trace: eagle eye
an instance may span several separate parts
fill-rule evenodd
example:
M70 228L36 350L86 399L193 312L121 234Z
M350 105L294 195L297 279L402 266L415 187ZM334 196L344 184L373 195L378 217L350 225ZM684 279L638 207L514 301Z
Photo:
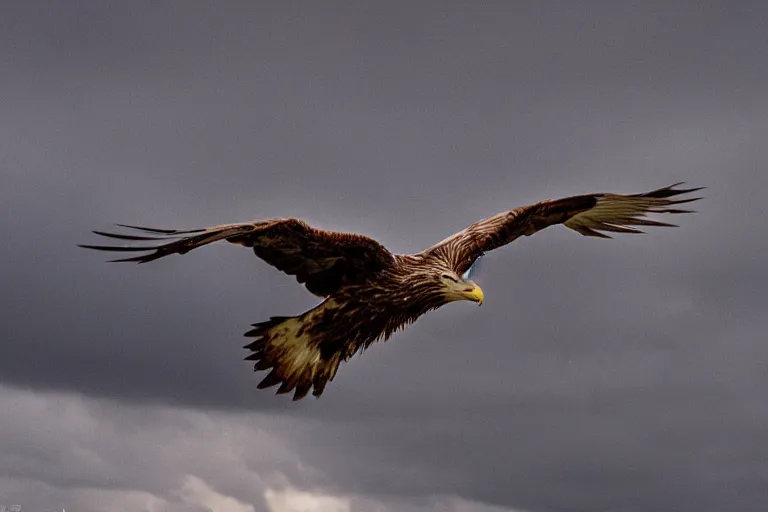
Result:
M452 275L447 273L444 273L440 276L443 278L448 279L454 282L454 283L458 283L459 282L458 279L453 276Z

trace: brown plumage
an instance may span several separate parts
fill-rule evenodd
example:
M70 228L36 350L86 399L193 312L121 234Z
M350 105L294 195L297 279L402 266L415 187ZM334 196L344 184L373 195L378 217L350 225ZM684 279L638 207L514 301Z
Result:
M193 249L220 240L253 248L255 254L274 267L294 277L312 293L326 299L316 307L296 317L274 317L256 325L244 335L254 339L244 347L250 351L246 359L254 362L254 370L271 370L257 387L264 388L280 384L277 393L294 392L294 401L310 392L319 397L328 381L333 379L340 364L375 341L388 339L395 331L413 322L425 313L455 300L470 300L483 304L482 290L464 275L482 254L555 224L562 224L586 236L610 238L606 233L642 233L636 226L674 226L667 223L647 219L647 214L689 213L674 206L700 199L675 197L701 189L675 189L680 183L643 194L590 194L540 202L499 214L476 223L418 254L394 255L376 241L365 236L316 229L297 219L276 219L230 224L188 231L165 230L119 225L143 234L137 235L93 232L103 236L121 240L160 243L149 246L80 246L90 249L121 252L142 252L146 254L111 261L146 263L172 254L184 254Z

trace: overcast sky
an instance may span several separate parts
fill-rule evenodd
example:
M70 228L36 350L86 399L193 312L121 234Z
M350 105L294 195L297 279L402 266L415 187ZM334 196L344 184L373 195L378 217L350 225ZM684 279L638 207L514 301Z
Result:
M768 8L764 1L537 2L154 2L6 0L0 4L0 202L0 288L0 505L20 504L25 511L282 512L606 512L768 510L768 283L765 191L768 186ZM261 218L295 215L319 227L370 234L394 252L416 252L485 216L547 198L594 192L642 192L679 181L707 188L695 214L674 219L681 227L608 240L590 239L558 226L488 254L476 280L485 290L486 304L452 303L343 366L320 400L292 401L255 388L261 377L243 360L244 330L271 316L300 314L318 299L243 248L222 244L141 266L104 264L104 255L76 248L116 222L182 229Z

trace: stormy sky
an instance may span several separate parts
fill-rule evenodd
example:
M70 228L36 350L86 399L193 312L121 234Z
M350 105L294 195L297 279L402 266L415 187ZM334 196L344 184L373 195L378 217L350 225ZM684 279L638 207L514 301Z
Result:
M279 512L599 512L768 510L768 284L765 192L768 180L768 3L755 1L275 2L154 2L7 0L0 5L0 202L0 326L0 505L19 504L28 511ZM271 316L300 314L318 299L243 248L221 244L142 266L105 264L103 255L76 248L117 223L186 229L252 219L293 216L319 227L368 234L395 252L415 252L484 217L538 200L592 192L642 192L680 181L707 188L695 214L674 219L682 227L598 241L557 226L488 254L476 279L485 292L486 304L452 303L343 366L320 400L292 401L255 388L260 378L242 358L245 329Z

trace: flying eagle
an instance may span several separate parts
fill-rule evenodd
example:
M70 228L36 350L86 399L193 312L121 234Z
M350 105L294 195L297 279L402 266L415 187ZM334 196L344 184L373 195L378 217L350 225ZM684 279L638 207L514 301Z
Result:
M254 339L244 347L251 352L245 359L255 362L255 371L272 369L258 385L260 389L280 384L277 394L294 392L293 400L302 399L310 390L318 398L335 375L340 364L378 340L386 340L396 331L415 321L424 314L453 301L468 300L482 305L484 298L482 289L469 278L473 265L484 253L556 224L561 224L585 236L611 238L604 232L643 233L636 226L675 226L646 218L647 214L692 213L673 206L701 199L676 197L701 188L680 189L679 183L650 192L630 195L605 193L582 195L540 202L501 213L476 223L417 254L393 254L378 242L366 236L318 229L294 218L259 220L185 231L156 229L119 225L143 234L119 234L94 231L98 235L128 241L157 241L157 245L136 247L80 245L89 249L123 252L153 252L116 261L145 263L173 254L184 254L195 248L221 240L251 248L258 257L304 284L310 292L324 299L319 305L297 316L277 317L255 325L244 335Z

